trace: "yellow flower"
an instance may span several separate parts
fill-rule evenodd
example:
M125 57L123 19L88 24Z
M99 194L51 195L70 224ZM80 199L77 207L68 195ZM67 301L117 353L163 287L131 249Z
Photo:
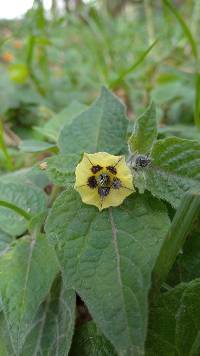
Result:
M2 59L3 61L7 63L9 63L13 61L14 57L12 53L10 52L5 52L4 54L3 52Z
M90 154L84 153L83 159L81 161L77 166L75 171L76 177L75 188L80 194L83 202L87 204L94 205L99 208L99 210L113 206L117 206L121 204L125 198L134 192L133 183L133 178L130 169L126 164L124 156L115 156L102 151L94 154Z

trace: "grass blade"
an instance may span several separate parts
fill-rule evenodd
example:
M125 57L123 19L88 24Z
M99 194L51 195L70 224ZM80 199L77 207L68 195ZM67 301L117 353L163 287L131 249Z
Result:
M190 29L185 21L181 15L169 0L162 0L164 4L171 12L176 18L182 29L184 34L188 41L190 45L192 54L195 60L195 93L194 114L194 120L197 127L200 128L200 81L199 76L200 78L199 71L198 50L196 42Z
M195 59L199 58L198 57L198 52L196 43L194 38L187 24L183 18L170 1L166 0L162 0L165 6L169 7L168 8L176 18L182 29L184 33L184 34L188 41L190 45L192 53Z
M147 56L157 43L158 41L158 39L156 39L140 56L133 64L124 70L120 73L117 79L116 79L110 83L110 88L114 89L115 88L121 84L121 83L128 74L134 72L135 69L144 61Z
M200 129L200 74L197 72L195 76L195 104L194 117L196 126Z

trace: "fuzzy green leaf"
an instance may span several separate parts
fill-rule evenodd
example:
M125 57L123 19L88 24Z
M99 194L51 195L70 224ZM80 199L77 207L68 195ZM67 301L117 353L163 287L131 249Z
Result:
M173 206L177 208L183 196L187 192L200 192L200 146L199 142L175 137L170 137L156 142L153 147L151 156L152 162L150 167L146 171L146 187L154 196L167 201Z
M93 321L91 321L78 328L77 329L73 338L72 348L71 348L70 352L70 356L106 356L117 356L117 355L113 347L110 343L105 337L102 333L97 327Z
M31 216L33 216L45 210L46 208L46 198L44 192L35 186L21 183L16 183L10 182L8 183L0 182L0 200L10 203L21 209L26 213ZM0 228L9 234L13 236L17 236L23 233L27 228L27 222L25 218L9 208L0 206Z
M14 352L9 335L7 328L6 322L4 316L2 312L0 314L0 355L3 356L13 356L15 355Z
M51 356L57 355L62 356L67 356L70 348L74 329L75 313L76 299L74 290L66 290L62 287L57 287L57 282L53 284L52 289L46 301L41 306L33 323L33 327L27 338L20 356L34 355Z
M77 101L73 101L68 107L64 109L60 112L54 115L53 116L43 127L35 127L35 130L42 134L46 137L55 142L57 142L60 133L62 129L65 125L70 125L75 117L88 108L87 107L87 106Z
M58 266L54 250L48 245L44 235L35 240L28 237L18 240L14 246L10 248L8 252L3 255L0 260L0 273L1 277L0 282L0 290L1 302L6 321L9 334L15 354L18 355L24 342L39 307L48 293L52 283L58 271Z
M73 191L68 191L61 194L55 202L47 221L46 230L49 241L55 244L67 288L75 288L87 305L95 321L105 335L113 344L120 355L142 355L146 332L147 312L147 298L150 285L151 272L163 240L169 226L169 220L164 206L154 198L149 201L148 196L131 196L121 207L100 212L95 208L82 203L77 193Z
M0 230L0 258L2 254L3 254L8 250L10 245L13 241L14 240L13 237L8 234L2 230Z
M200 297L199 299L200 291L200 279L197 279L187 284L182 284L168 292L161 295L156 303L152 308L150 313L149 330L147 341L147 356L153 356L157 355L162 356L198 356L200 353Z
M56 149L56 145L47 142L41 141L36 140L28 139L20 142L19 149L24 152L34 153L38 152L49 151L53 151Z
M141 154L145 154L149 153L156 138L157 134L157 130L156 109L155 104L152 102L143 114L136 120L134 132L133 133L129 140L129 146L132 153L135 154L139 153Z
M200 278L200 247L199 230L195 230L190 233L184 245L182 250L180 250L180 252L172 269L169 274L167 281L170 285L175 285L181 282L189 282L196 278Z
M54 184L64 186L62 185L70 184L74 183L75 177L75 169L80 159L80 156L75 154L58 154L60 155L55 155L51 157L46 160L47 164L47 168L46 173L50 181Z
M61 132L58 142L58 145L62 153L76 153L106 151L114 154L118 154L124 150L124 143L126 136L128 124L125 113L125 108L118 98L105 88L103 87L100 95L90 108L82 113L74 119L71 125L66 125Z
M180 303L181 297L185 289L186 285L180 285L169 292L162 294L157 301L155 305L152 306L150 310L149 323L149 327L146 344L146 356L153 356L157 355L162 356L180 356L176 347L175 339L176 323L176 317L177 313Z
M16 183L16 182L35 185L42 189L49 184L49 181L44 171L41 171L38 166L34 166L30 168L25 168L15 171L11 173L7 173L0 176L0 182L2 182L9 183L7 182Z

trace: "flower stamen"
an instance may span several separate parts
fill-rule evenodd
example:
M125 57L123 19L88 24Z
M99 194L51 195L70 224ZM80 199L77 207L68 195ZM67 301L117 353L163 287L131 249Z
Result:
M102 199L103 201L103 198L107 196L110 192L110 187L98 187L98 192L100 196Z
M103 173L99 175L97 179L98 184L103 187L108 187L106 186L110 185L110 178L108 174L104 173Z
M104 152L97 152L99 153L89 154L85 153L82 160L76 168L76 181L75 188L80 194L84 203L97 206L101 210L107 208L110 206L119 206L127 196L134 192L133 179L130 168L126 164L124 156L114 156Z
M96 176L90 176L88 179L88 186L93 189L97 187L97 181L95 177Z
M117 168L116 170L115 166L107 166L106 169L111 173L114 175L118 174L117 173Z
M97 173L104 168L99 165L93 165L91 169L92 173L96 174Z
M114 176L112 183L112 188L114 189L118 189L122 187L122 185L120 179L119 179L115 177Z

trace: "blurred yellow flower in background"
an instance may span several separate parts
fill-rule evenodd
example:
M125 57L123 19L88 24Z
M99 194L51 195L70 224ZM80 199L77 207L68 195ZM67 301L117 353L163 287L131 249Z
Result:
M102 151L94 154L84 153L83 159L81 161L77 166L75 171L76 177L75 188L79 193L84 203L96 206L100 211L111 206L118 206L123 202L125 198L134 192L133 181L133 177L129 168L126 163L124 156L115 156Z
M10 52L4 52L2 56L2 60L6 63L9 63L13 61L14 57L12 53Z

